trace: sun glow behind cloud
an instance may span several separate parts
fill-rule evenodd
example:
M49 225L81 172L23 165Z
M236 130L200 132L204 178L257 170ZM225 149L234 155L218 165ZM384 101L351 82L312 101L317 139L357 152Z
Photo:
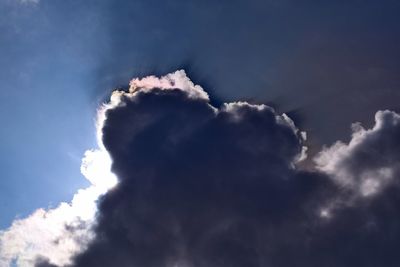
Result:
M102 130L106 117L106 111L121 104L120 97L123 95L133 97L138 87L145 90L155 87L162 89L170 89L179 87L193 97L197 98L208 99L207 95L200 86L193 84L184 71L180 70L159 78L151 76L140 79L133 79L130 84L129 92L114 91L110 98L110 102L102 105L98 111L96 121L96 129L98 148L86 151L82 160L81 173L92 184L87 188L78 190L70 203L60 203L56 208L38 209L26 218L16 219L9 228L0 232L0 266L9 266L15 263L21 267L27 267L34 266L38 259L42 258L52 264L60 266L68 265L71 261L72 256L84 250L90 241L94 238L93 227L96 223L97 199L117 184L117 178L111 171L111 159L102 142Z
M33 266L38 256L48 259L51 263L59 265L69 264L71 256L85 248L89 241L93 238L93 234L91 230L95 223L95 218L97 210L97 199L117 184L117 178L111 171L111 159L101 142L101 137L98 141L99 148L86 151L81 163L81 172L84 176L92 184L87 188L78 190L70 203L63 202L53 209L39 209L26 218L15 220L9 229L0 232L0 266L9 266L14 262L19 266L23 267L28 266ZM101 109L98 114L97 128L101 129L104 118L104 113L106 109Z
M230 251L230 245L262 249L250 239L226 240L224 236L236 235L235 229L246 229L267 241L271 239L267 232L276 232L286 242L293 242L294 247L303 247L303 240L316 237L310 247L315 251L330 245L333 251L341 251L334 245L347 242L361 255L365 245L349 239L347 230L339 232L340 220L363 221L379 220L385 226L388 220L369 203L386 206L386 189L395 185L400 169L398 154L398 138L400 131L400 115L390 111L377 111L374 128L366 129L359 123L353 125L353 134L349 144L339 141L330 147L326 147L314 158L315 168L312 172L296 170L296 163L306 158L304 143L307 135L298 129L288 116L276 114L274 110L264 105L253 105L246 102L225 103L219 108L212 107L206 92L199 86L192 83L182 69L158 78L153 76L132 80L128 91L113 91L109 102L100 108L97 117L97 135L99 148L85 152L80 171L92 185L76 193L70 203L62 203L54 209L39 209L27 218L15 220L10 228L0 232L0 266L132 266L136 261L141 266L163 266L153 262L165 262L164 266L190 266L199 259L207 266L217 266L214 256L207 249L193 254L185 253L191 249L182 241L193 236L182 236L175 226L193 226L186 219L190 216L196 218L204 216L201 210L199 214L188 212L180 203L199 203L204 206L211 205L218 210L218 217L214 212L206 213L207 219L194 222L199 229L199 246L219 249L222 239L224 246L221 260L236 266L258 266L253 264L254 255L260 255L260 259L267 261L276 256L274 251L280 249L280 242L272 243L274 250L266 250L261 254L251 252L237 258L236 250ZM314 229L316 234L309 235L297 228L298 222L285 224L284 229L268 223L270 219L286 220L294 215L305 225ZM153 177L151 188L141 187L142 192L138 195L130 190L137 188L135 182L147 179L136 173L152 173L156 168L163 171ZM232 172L233 165L223 156L209 154L207 143L213 144L215 153L234 154L240 165ZM111 154L114 161L114 168L122 182L103 199L103 205L97 206L98 197L117 185L117 178L111 171ZM195 180L205 179L208 188L198 196L198 188L191 182L187 183L186 177ZM218 161L219 172L227 182L222 188L213 174L214 160ZM313 253L317 256L306 257L300 265L316 260L326 263L325 257L319 258L320 253ZM174 162L190 163L191 169L181 168L182 174L175 175L177 166ZM318 236L335 235L335 244L326 244ZM379 246L397 247L397 237ZM361 232L372 243L381 240L368 236L369 232ZM127 240L119 238L120 229L124 229ZM165 187L165 176L172 182L173 187ZM169 166L156 162L159 158L168 160ZM153 143L158 145L149 157L147 147L154 148ZM153 236L161 228L169 234ZM249 213L253 217L244 224L241 222ZM296 233L297 239L285 234L289 231ZM128 244L140 244L134 252ZM231 221L233 226L219 228L227 222ZM172 222L166 209L174 213ZM137 155L144 155L145 161L139 161ZM201 142L186 142L194 137ZM252 173L246 171L255 167L259 169ZM244 186L238 186L230 181L238 181ZM232 203L238 203L235 208L231 214ZM351 208L357 212L340 212ZM158 138L147 138L149 132ZM230 196L221 203L221 196ZM118 237L114 236L114 229L118 229ZM156 258L153 251L162 252ZM266 210L271 217L263 217ZM294 266L290 261L284 266ZM350 265L332 264L336 266L354 266ZM146 210L144 217L139 210ZM179 205L169 207L170 202ZM261 223L253 224L253 218ZM279 213L275 208L279 202ZM243 179L251 176L253 180ZM348 260L339 258L338 262ZM102 220L96 220L98 214Z

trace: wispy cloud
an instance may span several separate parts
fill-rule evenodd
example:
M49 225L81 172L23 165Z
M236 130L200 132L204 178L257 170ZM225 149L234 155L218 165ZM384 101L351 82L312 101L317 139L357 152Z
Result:
M22 4L39 4L40 0L14 0L17 1Z

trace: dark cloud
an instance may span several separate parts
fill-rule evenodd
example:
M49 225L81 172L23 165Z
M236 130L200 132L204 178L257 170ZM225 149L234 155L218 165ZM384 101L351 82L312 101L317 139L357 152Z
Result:
M51 264L47 258L39 257L36 259L35 266L36 267L57 267L57 265Z
M96 230L97 237L87 251L76 258L76 266L191 266L258 266L271 263L277 258L280 250L288 246L291 239L298 239L293 233L304 235L308 226L299 222L315 219L316 213L308 212L305 207L312 204L328 181L321 176L299 173L292 167L302 150L301 136L287 117L276 115L273 110L265 106L254 106L244 103L232 103L223 106L218 110L210 106L206 99L191 98L182 90L164 90L154 89L148 92L137 92L134 97L123 97L120 104L106 113L107 118L103 128L103 141L113 160L113 170L120 179L119 185L101 200L98 226Z
M106 2L102 17L107 19L102 25L109 35L98 43L108 43L102 54L98 69L97 90L123 84L128 78L152 74L162 74L180 68L186 68L193 79L202 84L207 83L212 85L216 95L226 101L238 99L254 99L261 102L270 101L279 106L279 112L300 110L304 120L303 127L309 132L314 145L330 144L339 139L349 138L348 125L356 120L371 125L371 118L378 109L399 110L400 63L400 35L399 18L400 6L398 1L355 0L345 1L308 1L300 3L293 0L257 0L183 1L179 0L161 1L127 1L115 0Z
M71 266L78 267L138 266L143 267L262 267L266 266L283 267L313 267L321 266L344 267L392 267L400 265L400 257L396 250L400 245L400 191L397 185L400 118L395 112L383 111L377 113L375 126L367 131L358 124L353 125L353 136L348 144L340 142L322 151L316 159L315 171L301 171L296 165L303 152L303 136L286 115L278 115L270 107L242 102L224 104L217 108L210 105L207 94L190 82L182 71L160 79L153 77L133 81L128 92L115 92L106 111L102 132L104 145L113 159L113 172L119 177L119 184L100 199L97 225L94 230L96 235L86 250L75 256ZM42 260L35 266L53 266ZM149 82L156 85L161 88L152 88Z

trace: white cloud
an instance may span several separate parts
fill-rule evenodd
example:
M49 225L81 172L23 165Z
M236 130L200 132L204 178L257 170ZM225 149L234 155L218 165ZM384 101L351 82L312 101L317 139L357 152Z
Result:
M62 203L57 207L53 209L39 209L26 218L14 220L10 228L0 232L0 266L10 266L14 260L19 267L27 267L34 266L35 260L39 257L47 258L51 263L61 266L68 264L72 255L79 251L82 251L93 236L91 230L95 222L95 216L97 209L96 202L99 196L103 194L109 189L116 185L117 179L110 171L111 165L111 160L107 152L103 149L87 151L82 161L81 170L82 174L91 182L91 186L85 189L82 189L77 192L70 203Z
M123 104L122 97L127 97L132 99L136 97L138 92L146 92L151 91L155 89L166 90L178 89L183 91L188 94L189 97L196 99L203 99L208 102L209 98L208 94L204 90L200 85L195 85L187 76L185 70L178 70L165 76L157 77L153 75L141 78L135 78L130 81L130 87L128 92L120 90L116 90L112 92L109 103L103 105L103 107L100 111L99 123L101 124L105 119L105 112L107 109L111 109L119 105ZM101 139L101 132L98 131L98 139Z
M400 173L400 155L398 152L400 145L400 115L394 112L387 111L378 111L375 116L375 123L374 127L370 129L366 129L359 123L352 124L352 137L349 143L337 142L330 147L325 147L314 159L317 169L327 174L330 179L340 187L342 192L320 209L319 214L321 218L328 219L332 217L335 210L348 206L353 206L375 197L383 193L388 188L397 184L396 178Z
M386 186L393 180L396 172L399 168L399 158L396 146L399 142L396 129L400 127L400 115L390 111L378 111L375 116L375 124L373 128L365 130L359 122L352 125L352 138L348 144L339 141L330 147L322 150L315 159L317 169L326 173L339 185L343 188L352 191L355 197L368 197L373 196L383 191Z
M164 89L171 89L178 88L181 90L186 92L190 97L203 99L207 100L209 99L208 94L204 91L202 87L193 83L187 76L184 70L178 70L178 71L171 73L161 77L152 76L148 76L143 78L138 78L131 80L129 92L133 93L139 89L142 91L150 90L155 88Z

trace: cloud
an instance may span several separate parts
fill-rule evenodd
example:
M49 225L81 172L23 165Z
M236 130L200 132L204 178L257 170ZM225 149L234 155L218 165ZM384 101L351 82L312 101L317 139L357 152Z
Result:
M1 233L0 254L5 265L15 258L20 266L52 267L58 266L79 267L139 266L190 267L258 267L264 266L287 267L312 267L323 266L346 267L394 267L399 265L400 227L400 189L398 185L400 155L400 115L390 111L377 111L374 128L366 129L358 123L354 124L352 137L349 143L338 142L324 149L316 156L314 169L301 170L297 163L305 158L305 133L299 130L288 116L277 114L271 107L243 102L226 103L219 106L211 106L208 94L198 85L194 85L182 70L160 77L151 76L131 81L129 91L114 91L109 102L100 109L98 119L99 149L87 152L82 164L82 172L93 185L89 188L78 192L70 204L64 203L55 209L37 211L28 218L15 221L11 228Z
M308 266L363 267L382 266L398 266L400 259L397 252L400 242L400 228L396 219L400 211L399 190L396 180L398 176L398 114L389 111L377 112L375 127L368 130L355 123L352 141L348 144L338 143L322 151L316 159L316 168L311 171L301 171L295 166L298 159L304 158L303 133L297 129L288 116L276 114L272 108L264 105L254 105L244 102L228 103L214 108L200 90L195 93L165 83L166 78L150 77L143 88L136 84L127 92L115 92L105 114L102 132L102 140L113 161L112 169L120 180L118 186L104 196L99 205L99 219L94 231L96 236L85 251L77 255L72 266L143 266L205 266L210 267L223 266ZM185 80L183 73L179 76Z
M116 91L112 96L106 112L102 132L103 143L113 160L112 169L119 179L119 185L102 198L99 208L99 219L95 231L96 236L86 251L76 257L73 266L257 266L263 263L272 264L278 260L277 251L284 249L289 238L300 243L300 237L290 237L292 233L307 231L301 223L305 219L320 219L316 212L307 212L303 210L319 198L325 186L329 187L329 180L320 175L297 172L294 164L304 154L302 133L296 128L288 116L276 114L272 108L264 105L254 105L244 102L228 103L218 107L212 107L206 93L198 86L180 86L175 77L185 81L189 80L182 70L160 78L153 77L133 80L129 92Z
M195 85L186 75L185 70L179 70L177 71L166 75L159 78L155 76L148 76L141 79L137 78L131 80L130 85L129 92L133 93L138 90L142 91L140 92L150 91L156 88L163 90L168 90L178 88L186 93L190 98L209 100L208 94L198 85Z
M9 266L13 262L22 267L29 267L35 265L38 259L45 259L50 263L62 266L69 263L72 256L85 248L87 244L93 237L92 228L95 222L95 216L97 209L96 200L116 183L116 178L110 171L111 161L107 152L101 149L96 150L90 150L86 152L82 162L81 170L83 175L91 182L91 186L85 189L82 189L77 192L70 203L62 203L53 209L39 209L26 218L15 220L9 229L0 232L0 266Z
M19 3L24 4L35 4L33 5L39 4L40 0L17 0Z
M317 168L322 171L329 174L336 183L345 189L351 190L356 196L363 197L371 197L383 192L388 185L397 184L396 176L399 177L400 163L400 115L387 110L385 111L378 111L375 116L375 126L371 129L365 130L360 123L353 124L353 132L351 141L347 144L339 141L332 146L328 148L323 149L316 158Z

